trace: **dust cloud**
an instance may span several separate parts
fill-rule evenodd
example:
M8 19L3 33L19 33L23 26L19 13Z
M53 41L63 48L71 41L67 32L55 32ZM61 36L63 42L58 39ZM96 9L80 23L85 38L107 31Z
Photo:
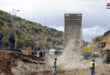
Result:
M90 64L91 59L94 59L92 58L88 60L85 60L82 55L82 51L79 49L78 48L80 47L77 47L81 45L76 45L78 46L75 45L76 41L77 40L70 40L66 47L65 48L63 54L59 57L58 58L58 65L59 69L69 69L67 70L72 69L80 69L78 68L82 69L80 68L84 69L82 68L88 68L89 66L89 62ZM101 58L97 58L96 61L96 65L102 64L102 59Z
M78 46L77 48L75 42L76 44L76 40L70 40L66 47L65 48L64 52L63 53L59 58L58 56L58 62L59 68L64 69L68 69L79 68L83 68L88 66L86 65L85 67L85 63L89 63L85 60L84 62L82 55L81 57L81 50L78 50ZM83 62L82 63L82 61L83 61Z

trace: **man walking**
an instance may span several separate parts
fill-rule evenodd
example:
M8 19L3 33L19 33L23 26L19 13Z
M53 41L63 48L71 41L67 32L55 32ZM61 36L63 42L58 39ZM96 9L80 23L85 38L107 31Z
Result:
M90 63L91 75L94 75L95 71L95 60L93 59Z
M57 65L57 58L55 58L53 64L53 71L52 75L56 75L56 71Z
M12 33L9 38L9 41L11 45L10 49L15 49L15 37Z
M2 43L3 35L0 30L0 49L2 49Z

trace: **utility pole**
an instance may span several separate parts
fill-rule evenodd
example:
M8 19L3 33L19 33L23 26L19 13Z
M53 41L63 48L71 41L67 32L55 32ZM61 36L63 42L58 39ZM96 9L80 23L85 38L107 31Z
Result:
M34 28L33 30L34 27L32 25L32 36L33 34L32 38L33 44L32 48L33 46L32 51L36 52L35 51L35 45L34 41L35 43L34 32Z
M15 36L15 50L17 46L16 39L16 29L17 25L16 27L17 23L17 15L16 17L17 13L18 12L21 10L17 10L13 9L14 21L13 28L13 32Z

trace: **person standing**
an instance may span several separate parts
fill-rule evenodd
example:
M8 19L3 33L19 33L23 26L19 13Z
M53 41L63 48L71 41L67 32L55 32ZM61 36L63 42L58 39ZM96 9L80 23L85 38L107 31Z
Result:
M0 30L0 49L2 49L2 43L3 35Z
M13 34L11 34L9 38L9 41L11 45L10 49L15 49L15 38Z
M90 63L91 75L94 75L95 71L95 60L93 59Z
M57 58L55 58L53 64L53 71L52 75L56 75L57 63Z

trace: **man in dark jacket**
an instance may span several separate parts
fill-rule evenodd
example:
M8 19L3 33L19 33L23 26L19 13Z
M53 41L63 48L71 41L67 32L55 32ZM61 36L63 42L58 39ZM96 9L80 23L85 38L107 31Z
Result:
M11 34L9 38L9 43L10 41L11 47L9 48L14 49L15 49L15 38L13 34Z
M0 49L2 49L2 43L3 35L0 31Z

